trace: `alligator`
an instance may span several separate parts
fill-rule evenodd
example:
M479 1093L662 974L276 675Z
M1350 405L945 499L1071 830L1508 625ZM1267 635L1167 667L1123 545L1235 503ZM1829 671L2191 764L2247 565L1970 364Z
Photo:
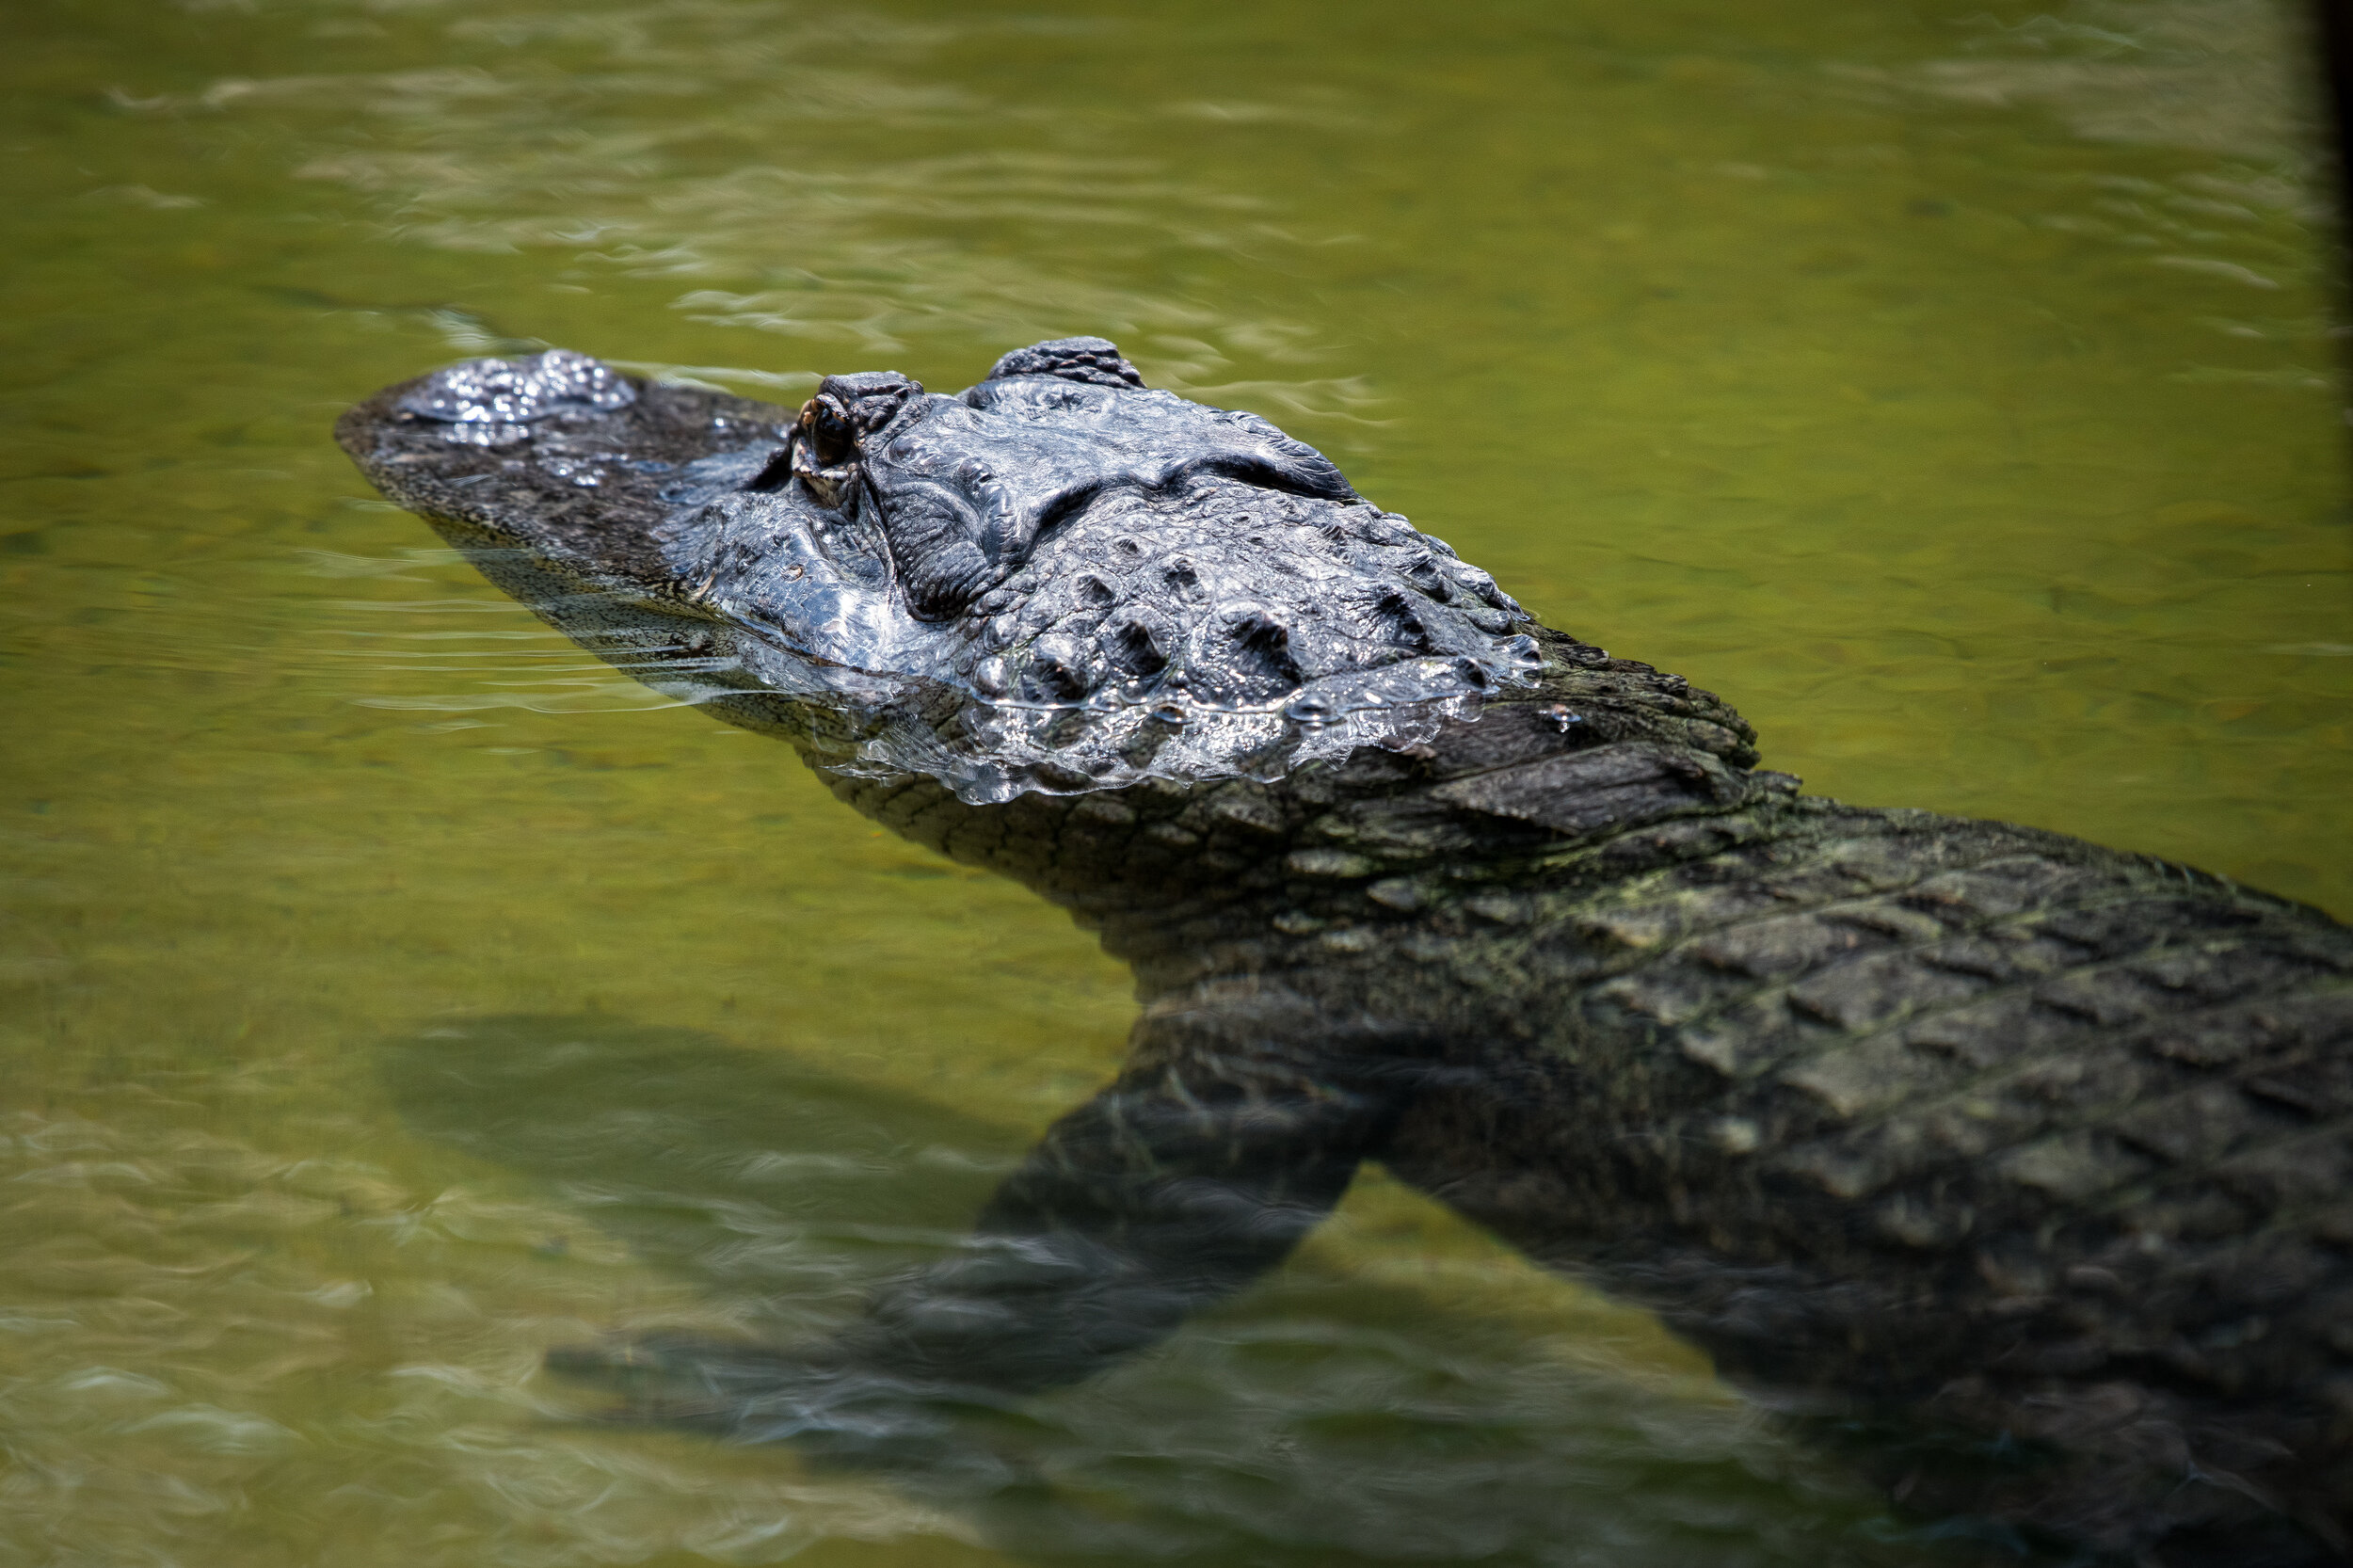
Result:
M1838 803L1760 766L1753 729L1715 695L1534 621L1487 574L1356 493L1331 461L1262 419L1154 391L1109 341L1074 337L1018 349L952 397L891 372L828 376L800 410L638 376L568 351L463 363L382 392L340 421L338 440L382 493L428 520L494 583L606 661L723 720L780 736L856 811L957 861L1014 877L1066 909L1133 971L1142 1010L1115 1080L1055 1124L980 1213L965 1250L881 1288L860 1319L819 1345L728 1347L660 1338L577 1353L573 1367L656 1367L694 1393L670 1406L738 1439L883 1446L928 1401L1004 1400L1077 1381L1150 1345L1279 1262L1370 1160L1551 1267L1651 1310L1740 1387L1816 1431L1878 1433L1857 1448L1907 1509L1993 1523L2102 1558L2163 1565L2345 1563L2353 1544L2353 933L2323 913L2177 864L2021 825Z

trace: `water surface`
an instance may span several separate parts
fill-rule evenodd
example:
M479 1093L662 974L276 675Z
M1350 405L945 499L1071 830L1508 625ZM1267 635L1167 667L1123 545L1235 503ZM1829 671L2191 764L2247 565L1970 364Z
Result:
M791 402L825 371L892 367L953 389L1011 345L1074 331L1113 336L1156 384L1273 417L1561 626L1727 695L1817 792L2029 822L2185 860L2353 914L2353 549L2329 253L2294 12L2250 0L1605 5L794 5L755 0L25 2L0 66L0 179L10 220L0 542L8 743L0 796L1 1556L108 1565L1198 1562L1884 1563L1966 1560L1727 1395L1689 1351L1372 1176L1282 1274L1148 1358L987 1434L999 1469L903 1484L582 1418L599 1400L539 1371L546 1348L655 1324L787 1334L845 1312L864 1283L951 1235L1025 1140L1109 1073L1128 1019L1124 976L1051 909L870 829L772 744L678 710L576 651L364 489L325 434L342 405L449 358L552 343Z

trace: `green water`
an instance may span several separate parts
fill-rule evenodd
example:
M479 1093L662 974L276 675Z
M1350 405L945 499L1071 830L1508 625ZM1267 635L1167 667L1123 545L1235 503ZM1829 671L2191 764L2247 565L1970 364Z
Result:
M887 1480L579 1418L599 1400L539 1371L543 1351L626 1327L803 1329L959 1224L996 1168L1110 1069L1128 1022L1124 977L1051 910L878 834L834 804L779 746L679 711L578 653L368 493L326 438L344 403L451 357L552 343L792 401L823 371L888 367L960 387L1007 346L1074 331L1114 336L1156 384L1273 416L1561 626L1723 692L1759 726L1769 760L1841 797L2012 818L2187 860L2353 915L2353 550L2330 265L2294 12L2248 0L1824 0L1818 5L888 3L853 9L747 1L18 0L0 69L8 277L0 498L7 751L0 798L0 1560L107 1566L1128 1562L1888 1563L1958 1560L1726 1395L1688 1351L1371 1177L1283 1275L1152 1355L991 1435L1026 1481Z

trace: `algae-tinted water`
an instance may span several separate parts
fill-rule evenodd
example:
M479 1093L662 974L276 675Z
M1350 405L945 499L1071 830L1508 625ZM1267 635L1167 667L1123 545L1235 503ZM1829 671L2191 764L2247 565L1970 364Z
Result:
M998 1168L1114 1061L1128 1016L1123 977L1055 912L873 833L772 744L673 709L576 652L366 492L325 437L344 403L447 358L552 342L792 402L824 370L891 367L953 388L1014 344L1080 330L1114 336L1158 384L1273 416L1560 625L1722 691L1760 726L1769 761L1846 798L2009 817L2185 859L2353 914L2353 558L2328 246L2295 13L2247 0L1833 0L1817 6L891 4L26 0L10 13L0 129L9 242L0 527L8 739L1 795L0 1557L68 1564L956 1564L1020 1561L1896 1563L1954 1555L1732 1400L1644 1320L1547 1279L1377 1179L1282 1276L1128 1369L1000 1423L962 1471L892 1480L575 1417L598 1400L538 1371L545 1349L654 1324L790 1334L952 1231Z

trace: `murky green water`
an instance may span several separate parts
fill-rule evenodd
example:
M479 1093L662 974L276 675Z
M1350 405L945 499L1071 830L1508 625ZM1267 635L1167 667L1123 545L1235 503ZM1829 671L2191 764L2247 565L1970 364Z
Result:
M792 1333L957 1225L1027 1137L1106 1074L1127 1026L1124 977L1051 910L883 837L832 803L781 747L675 710L577 652L367 493L325 434L344 402L447 358L545 341L794 400L822 370L890 367L956 387L1005 347L1066 331L1113 335L1159 384L1275 417L1561 626L1725 692L1760 726L1769 760L1832 794L2018 819L2184 858L2353 914L2353 538L2325 240L2291 13L2248 0L1829 0L1817 5L872 4L483 0L22 0L0 64L8 294L0 523L8 738L0 804L0 1559L104 1565L1138 1562L1881 1563L1950 1558L1716 1387L1689 1352L1373 1179L1282 1276L1116 1376L1055 1397L991 1438L1007 1471L902 1484L575 1418L597 1401L537 1370L546 1348L657 1323Z

